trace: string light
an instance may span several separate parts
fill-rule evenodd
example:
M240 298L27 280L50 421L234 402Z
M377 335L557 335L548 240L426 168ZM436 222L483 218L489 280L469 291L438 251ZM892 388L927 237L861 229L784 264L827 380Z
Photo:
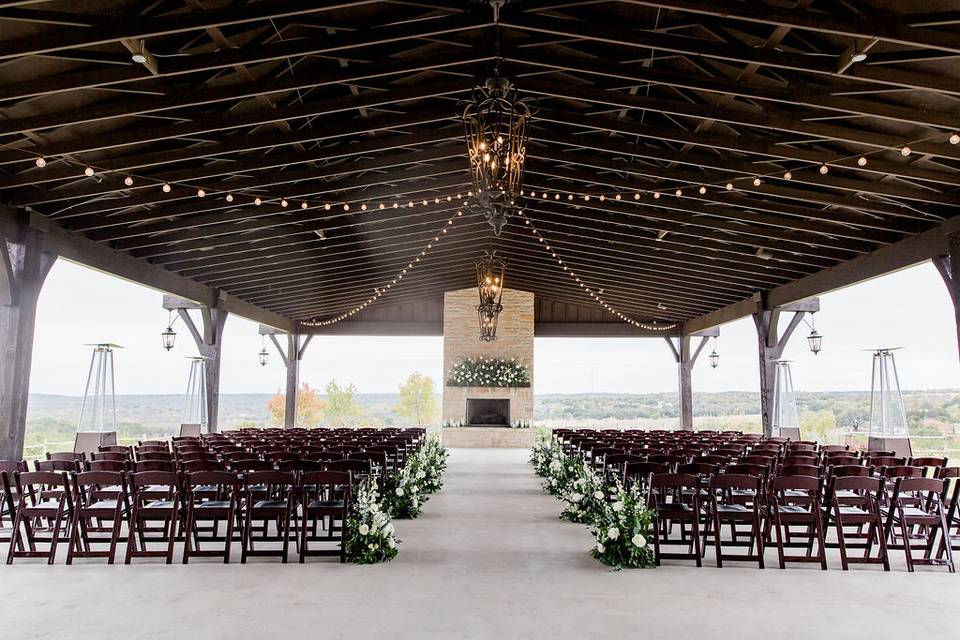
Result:
M170 184L168 183L164 183L161 188L161 190L165 193L170 193L172 189Z
M960 144L960 134L956 133L952 133L949 138L949 142L951 145L955 145Z
M823 163L824 164L821 164L819 168L819 172L823 175L825 175L829 172L829 168L827 164Z
M262 200L258 195L256 198L255 196L254 203L255 205L259 206L262 204Z
M203 188L199 188L197 191L197 195L200 199L201 198L205 197L206 193L204 189Z
M234 201L234 197L231 193L227 193L225 197L225 201L229 203L231 203Z
M38 156L35 161L36 166L40 168L41 168L45 167L47 163L46 162L45 158L42 156Z
M91 177L95 175L95 171L93 167L87 166L84 170L84 175L88 177Z
M574 281L584 291L601 306L610 313L621 320L636 327L651 331L667 331L677 328L677 323L666 324L641 322L634 319L617 310L605 301L601 296L603 289L596 291L581 280L574 271L570 271L562 259L540 233L523 211L518 214L523 217L525 225L529 226L533 236L537 238L538 242L544 245L544 248L557 263Z
M866 157L864 156L860 156L857 161L858 166L863 167L867 165L868 161Z
M123 181L125 185L129 187L133 185L134 181L132 177L128 175L128 176L125 177Z
M783 176L784 180L788 180L788 181L792 179L792 173L789 171L788 171L783 174Z
M401 268L394 278L382 288L375 287L371 296L351 309L334 317L322 319L315 318L301 321L301 325L309 327L316 327L329 326L346 320L375 302L389 290L403 280L403 276L420 264L420 260L434 247L454 224L455 218L462 215L462 211L457 210L456 215L448 218L443 226L431 242L426 245L413 260L408 260L406 266Z

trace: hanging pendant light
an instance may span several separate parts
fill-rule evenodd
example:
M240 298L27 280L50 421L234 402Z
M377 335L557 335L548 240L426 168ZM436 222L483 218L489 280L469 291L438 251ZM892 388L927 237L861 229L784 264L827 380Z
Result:
M176 318L175 319L171 310L168 319L168 325L165 330L161 332L162 345L165 350L169 351L174 347L177 334L172 328Z
M511 81L497 73L475 89L471 100L466 103L461 113L473 188L473 192L467 203L469 209L484 216L499 236L508 219L522 208L521 196L531 113L527 100L518 98L517 89Z
M476 269L477 283L480 303L477 307L480 336L480 340L484 342L491 342L496 340L496 332L499 315L503 308L501 302L505 276L506 263L502 260L496 259L493 253L488 253L486 257L476 262Z
M714 348L708 357L710 365L714 369L718 367L720 359L720 357L715 348Z
M258 354L258 361L261 366L267 366L269 359L269 353L266 347L265 338L264 336L262 343L262 347Z
M804 317L804 322L810 327L811 331L807 338L809 350L815 355L821 351L822 341L822 335L818 333L815 327L814 316L812 312L808 323Z

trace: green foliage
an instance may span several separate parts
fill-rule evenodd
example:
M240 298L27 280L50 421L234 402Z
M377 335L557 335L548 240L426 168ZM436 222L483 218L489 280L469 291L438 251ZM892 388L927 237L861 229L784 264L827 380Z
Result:
M412 421L416 421L417 426L433 425L437 422L439 414L439 405L432 378L419 372L415 372L410 375L405 383L399 387L400 397L395 409L397 414Z
M567 455L556 441L538 439L531 452L530 461L538 475L544 478L544 489L564 500L567 505L561 514L562 518L591 526L597 543L591 554L600 561L616 569L654 567L653 553L648 544L653 515L647 507L645 498L635 486L625 489L618 479L613 487L606 487L600 474L588 463Z
M352 508L345 524L345 548L347 561L358 564L372 564L392 560L397 554L397 540L394 534L394 527L391 521L390 513L381 507L375 482L369 478L358 486L353 496Z
M356 388L352 383L344 387L339 386L335 379L331 379L325 387L327 403L324 412L326 422L330 425L339 427L356 425L362 413L356 398L357 392Z
M456 387L530 387L529 374L525 366L515 359L465 358L456 363L452 369L447 385Z
M443 446L438 437L430 437L407 460L404 466L386 480L384 492L383 507L394 517L400 519L409 519L418 517L421 513L423 505L429 498L430 494L434 493L442 487L442 475L446 468L448 450Z

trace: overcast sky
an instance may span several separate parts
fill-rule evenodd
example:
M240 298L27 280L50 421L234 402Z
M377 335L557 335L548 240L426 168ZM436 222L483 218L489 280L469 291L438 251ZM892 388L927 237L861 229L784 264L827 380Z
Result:
M816 357L806 349L806 326L799 328L783 357L793 360L794 383L798 390L851 390L870 388L870 354L863 350L884 346L904 347L896 354L902 386L913 389L958 387L958 356L952 308L944 286L933 265L925 264L824 296L815 323L824 336L823 351ZM116 354L118 393L184 393L189 364L186 358L197 352L182 322L176 323L177 345L170 353L162 349L159 334L167 324L160 293L59 259L47 279L39 304L31 383L31 392L82 395L91 351L84 343L113 341L126 347ZM662 339L537 339L535 346L535 393L623 392L636 393L671 391L676 388L676 369L669 349ZM320 387L333 376L343 383L353 382L361 392L393 392L412 371L419 370L439 380L443 363L441 338L387 338L317 337L312 341L302 366L301 380ZM225 330L221 393L274 392L282 387L285 373L271 344L271 362L264 368L256 362L261 343L256 324L231 315ZM722 326L717 350L721 355L721 366L713 371L706 362L707 347L693 374L694 391L757 390L758 381L756 335L750 318Z

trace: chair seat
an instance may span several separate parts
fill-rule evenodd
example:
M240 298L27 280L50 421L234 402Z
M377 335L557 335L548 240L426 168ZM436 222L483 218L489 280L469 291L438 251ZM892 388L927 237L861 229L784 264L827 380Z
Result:
M840 513L846 515L869 515L869 512L867 510L854 506L840 506Z
M812 513L810 509L806 507L798 505L781 505L778 510L783 513L794 514L807 514Z
M751 489L731 489L731 495L741 497L747 496L748 497L752 497L756 495L756 491Z
M116 509L119 502L119 500L111 500L97 500L93 502L85 507L86 509L107 510L107 509L111 510Z
M254 502L253 508L258 509L282 509L288 506L288 500L260 500Z
M669 503L665 504L658 505L658 510L661 512L691 512L692 508L690 505L681 503Z
M744 505L734 504L721 504L717 506L717 512L736 513L747 513L753 510Z
M798 489L790 489L783 491L783 494L788 497L810 497L810 492Z
M308 508L338 508L342 509L344 506L344 501L340 500L313 500L308 503Z
M231 505L231 501L227 500L228 501L205 501L195 504L195 508L198 509L208 508L209 509L213 508L218 509L228 509Z
M159 500L155 501L151 501L143 505L143 509L170 509L174 507L176 503L170 500Z

